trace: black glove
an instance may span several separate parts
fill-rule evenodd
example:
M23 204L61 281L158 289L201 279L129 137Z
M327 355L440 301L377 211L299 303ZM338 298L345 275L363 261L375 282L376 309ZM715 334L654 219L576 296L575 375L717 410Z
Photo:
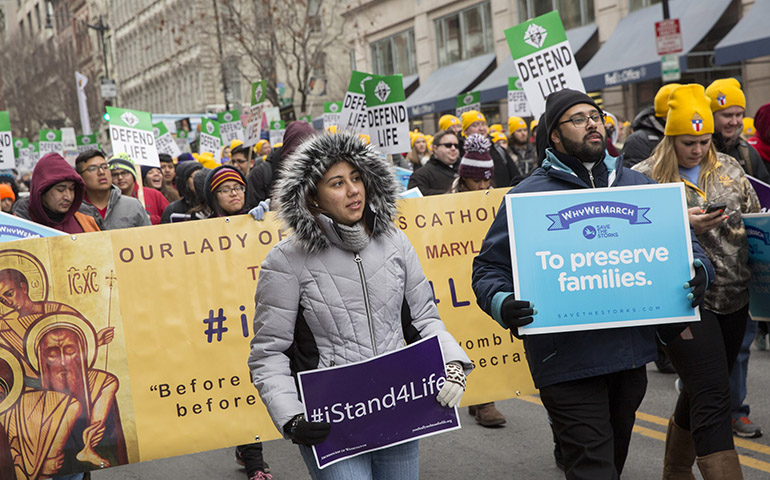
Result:
M306 421L303 413L296 416L284 426L284 431L293 443L308 446L313 446L321 443L326 439L330 432L331 428L331 424L327 422L310 422Z
M695 276L688 282L683 285L683 289L692 289L691 293L687 293L687 299L692 301L691 304L694 309L703 303L705 298L705 294L708 284L708 276L705 268L702 262L697 258L693 263L695 270Z
M509 295L503 302L501 306L501 317L506 327L512 330L529 324L533 322L533 316L538 312L533 307L535 305L528 301L516 300L513 295Z

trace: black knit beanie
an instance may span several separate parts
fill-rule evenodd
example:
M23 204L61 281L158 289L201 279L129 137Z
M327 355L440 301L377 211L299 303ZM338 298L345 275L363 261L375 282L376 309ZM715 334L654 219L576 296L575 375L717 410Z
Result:
M547 126L547 135L549 145L550 143L550 134L556 127L561 116L570 108L575 105L584 103L595 107L600 114L603 110L598 106L592 98L585 93L569 89L563 89L549 95L546 100L546 107L545 114Z

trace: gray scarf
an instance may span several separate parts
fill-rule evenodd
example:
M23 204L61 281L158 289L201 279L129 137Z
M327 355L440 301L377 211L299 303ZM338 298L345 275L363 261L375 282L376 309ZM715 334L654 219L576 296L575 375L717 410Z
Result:
M341 239L347 249L352 252L359 252L365 248L369 243L370 237L366 231L362 220L351 226L338 223L335 224Z

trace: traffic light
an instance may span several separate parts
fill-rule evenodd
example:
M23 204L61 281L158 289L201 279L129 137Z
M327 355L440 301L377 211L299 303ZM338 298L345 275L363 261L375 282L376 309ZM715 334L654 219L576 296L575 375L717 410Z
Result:
M111 107L112 105L112 100L110 99L105 99L104 102L105 112L103 117L106 122L108 122L110 121L110 117L109 113L106 112L106 107Z

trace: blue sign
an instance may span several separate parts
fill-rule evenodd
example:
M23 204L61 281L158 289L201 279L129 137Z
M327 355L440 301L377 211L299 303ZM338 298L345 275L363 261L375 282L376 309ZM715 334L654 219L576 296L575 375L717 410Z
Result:
M518 330L522 334L536 334L692 321L700 320L698 311L692 308L683 284L693 277L691 239L683 184L656 185L516 194L505 196L507 211L516 299L533 301L538 312L532 324Z
M8 241L64 235L65 233L36 223L19 217L2 212L0 212L0 242L8 242Z
M435 434L460 428L457 409L442 407L435 398L445 380L445 363L438 338L433 336L404 348L364 361L337 367L299 373L300 392L305 406L305 416L310 421L324 421L332 423L330 435L320 444L313 447L317 465L321 468L354 456Z
M750 302L750 316L755 320L770 321L770 213L761 213L757 214L743 214L743 220L748 238L749 254L749 264L752 271L752 277L749 284Z

